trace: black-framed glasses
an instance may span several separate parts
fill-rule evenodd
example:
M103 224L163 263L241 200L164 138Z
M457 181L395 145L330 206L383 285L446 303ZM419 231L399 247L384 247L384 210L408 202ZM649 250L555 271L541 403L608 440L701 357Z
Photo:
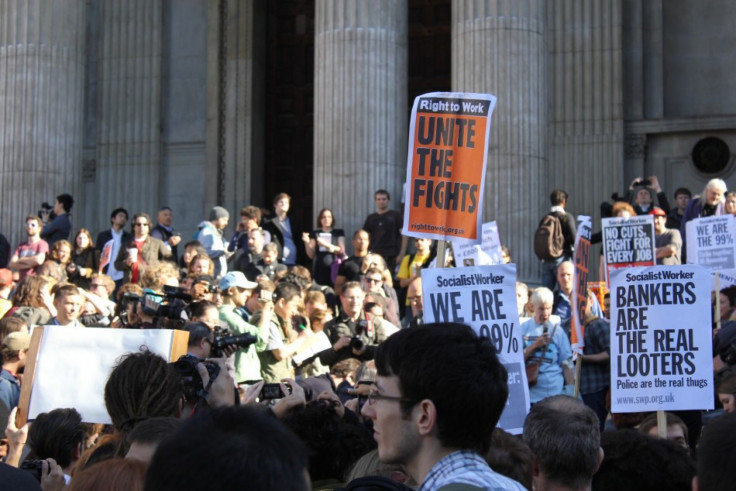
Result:
M414 402L410 399L399 396L392 396L384 395L379 393L373 388L369 393L367 399L367 403L370 405L374 405L376 401L382 400L403 402L408 403Z

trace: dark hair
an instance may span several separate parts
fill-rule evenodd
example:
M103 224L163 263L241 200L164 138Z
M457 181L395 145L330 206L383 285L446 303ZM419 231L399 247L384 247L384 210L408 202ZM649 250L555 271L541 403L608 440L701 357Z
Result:
M322 208L318 214L316 222L316 226L319 230L321 227L321 220L325 212L330 212L332 219L330 226L330 227L334 227L335 225L335 221L334 212L329 208Z
M667 412L665 413L666 419L666 427L675 426L679 426L683 429L683 433L686 443L689 437L688 432L688 427L682 419L673 413ZM638 428L639 433L649 435L650 430L658 426L657 417L657 413L652 413L641 422Z
M125 355L113 369L106 383L104 393L105 404L115 429L126 435L141 421L153 416L176 416L179 410L179 404L183 394L180 376L162 357L147 350ZM120 448L117 455L124 455L127 451L127 444Z
M674 197L676 200L678 195L684 194L691 198L692 198L692 193L688 188L680 187L675 190L674 195Z
M69 467L75 457L74 453L76 448L85 441L85 433L81 415L74 408L62 408L39 414L30 426L29 435L31 449L39 459L53 458L63 468Z
M550 197L550 201L553 206L557 206L560 205L568 199L568 194L565 190L556 189L551 192Z
M300 265L296 265L291 267L287 274L280 280L283 281L291 282L299 286L303 290L309 287L312 281L312 276L310 272L306 267Z
M354 375L356 371L360 366L360 361L355 358L348 358L333 364L330 368L330 374L343 378L345 378L350 375Z
M56 197L56 200L61 204L64 209L64 211L68 213L71 209L74 203L74 199L70 194L64 193Z
M300 287L296 284L292 283L288 281L280 281L276 286L274 292L274 303L283 298L287 303L295 297L301 295L301 291Z
M374 198L378 196L379 195L385 195L390 201L390 195L388 191L384 189L378 189L374 194Z
M368 235L369 235L367 231L361 228L355 231L352 236L352 239L355 240L360 233L364 233Z
M182 326L181 330L189 332L188 346L196 346L204 339L209 339L212 335L212 330L205 324L201 322L188 322Z
M710 421L703 429L698 447L698 460L697 465L698 485L699 491L719 491L733 488L736 481L736 468L733 464L733 456L736 451L736 440L734 436L736 432L736 413L727 413Z
M309 461L309 474L312 481L335 479L341 482L354 463L364 454L372 449L367 432L363 426L350 424L339 417L332 406L326 404L322 401L313 401L302 407L293 410L283 420L284 424L296 434L308 449Z
M491 436L508 399L507 371L499 361L491 341L486 338L480 338L469 326L456 323L433 323L419 327L402 330L391 336L377 348L375 359L378 376L398 376L401 396L411 402L401 402L402 411L406 417L415 404L425 399L431 400L436 407L438 438L443 447L473 450L484 455L489 448Z
M592 477L598 466L600 443L600 423L594 411L577 399L567 396L559 395L544 399L538 403L533 405L524 423L523 438L537 458L541 469L549 481L571 488L581 488L589 485Z
M115 209L111 212L110 218L111 220L115 218L116 215L120 213L124 213L126 217L126 221L129 217L129 212L124 208L120 207Z
M181 420L173 417L152 417L140 422L128 435L127 440L129 445L135 442L147 444L157 444L176 433L181 425Z
M146 477L145 489L160 491L190 489L248 489L290 491L304 491L310 488L305 473L307 462L306 452L302 443L279 421L260 410L248 407L232 407L199 413L183 423L179 431L160 445L153 458Z
M690 491L692 478L695 474L695 465L688 453L683 447L670 441L643 435L633 430L625 429L604 432L601 437L601 445L605 454L602 464L593 477L592 488L598 491L619 491L624 489L632 491L659 489Z
M523 485L526 489L531 490L533 485L533 475L534 455L532 451L520 436L513 435L500 428L496 428L493 433L491 440L491 445L489 451L485 454L485 459L494 471L515 480Z
M260 224L262 217L262 212L260 208L252 205L249 205L241 209L240 213L241 217L245 217L256 220L257 223Z
M141 212L133 215L133 217L132 221L135 222L136 219L141 218L145 218L150 227L151 222L152 223L150 215L147 213Z
M192 318L199 318L203 316L209 309L213 308L217 309L216 303L206 300L199 300L201 301L192 302L189 307L189 311Z

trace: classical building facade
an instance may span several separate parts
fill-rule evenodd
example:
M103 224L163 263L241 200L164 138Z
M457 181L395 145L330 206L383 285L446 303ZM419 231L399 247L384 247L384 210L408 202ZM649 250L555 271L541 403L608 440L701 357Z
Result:
M408 116L414 96L431 91L489 92L499 97L493 120L483 219L498 221L502 241L510 247L522 279L535 280L539 269L531 247L533 231L548 206L549 191L558 186L570 192L569 210L599 218L599 203L615 192L622 193L635 176L657 175L669 196L680 185L699 193L706 181L716 175L735 185L732 148L736 148L736 94L732 89L736 63L735 4L724 0L111 0L30 0L0 2L0 229L15 245L21 239L23 217L64 191L75 195L74 224L98 231L108 226L109 211L118 206L152 213L165 204L175 209L175 225L187 238L214 203L226 206L235 217L243 205L253 203L269 208L272 195L284 190L293 196L294 213L309 229L321 207L333 208L339 226L351 234L373 208L373 190L387 188L398 208L406 169Z

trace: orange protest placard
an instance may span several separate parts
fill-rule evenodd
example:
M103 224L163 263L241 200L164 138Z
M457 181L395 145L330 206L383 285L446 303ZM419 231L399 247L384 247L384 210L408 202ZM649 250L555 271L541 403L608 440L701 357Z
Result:
M490 94L438 93L423 94L415 99L411 120L407 170L408 198L406 202L403 234L409 236L436 239L476 239L481 228L483 192L491 118L496 98Z

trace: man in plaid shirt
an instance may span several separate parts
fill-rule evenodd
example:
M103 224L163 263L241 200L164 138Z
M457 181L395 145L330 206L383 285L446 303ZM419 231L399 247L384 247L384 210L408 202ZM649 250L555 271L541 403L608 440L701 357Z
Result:
M599 419L601 432L603 430L608 411L606 407L606 396L610 383L610 325L607 320L592 313L592 305L598 305L593 292L588 291L588 300L586 304L586 317L584 325L584 343L580 381L580 392L584 403L594 411Z

